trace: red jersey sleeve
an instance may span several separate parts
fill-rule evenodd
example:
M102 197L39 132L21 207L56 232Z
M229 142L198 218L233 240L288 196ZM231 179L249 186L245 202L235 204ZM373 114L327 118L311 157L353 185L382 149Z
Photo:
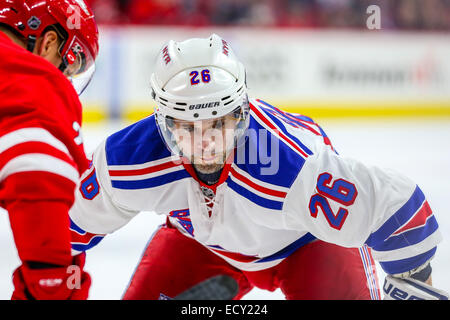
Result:
M68 211L74 202L74 191L80 175L88 166L81 137L81 105L73 87L58 69L43 59L14 44L0 32L0 205L8 211L12 229L19 256L23 261L27 260L59 264L69 264L71 260L69 222Z

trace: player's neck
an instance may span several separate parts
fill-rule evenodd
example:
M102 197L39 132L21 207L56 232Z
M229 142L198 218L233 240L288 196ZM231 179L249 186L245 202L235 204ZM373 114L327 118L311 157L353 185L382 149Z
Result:
M219 180L223 169L223 167L218 170L218 171L210 173L203 173L199 171L193 166L197 176L199 180L208 185L212 185L216 184Z
M10 30L3 28L0 27L0 32L7 36L12 42L13 42L21 47L25 49L26 47L25 43L18 37L12 32Z

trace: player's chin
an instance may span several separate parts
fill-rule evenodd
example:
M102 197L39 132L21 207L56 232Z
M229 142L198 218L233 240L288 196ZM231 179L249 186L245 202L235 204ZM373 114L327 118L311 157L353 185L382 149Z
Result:
M225 163L224 158L223 156L215 156L217 157L205 159L201 158L197 159L195 158L193 162L195 169L199 172L206 174L217 172L223 168Z

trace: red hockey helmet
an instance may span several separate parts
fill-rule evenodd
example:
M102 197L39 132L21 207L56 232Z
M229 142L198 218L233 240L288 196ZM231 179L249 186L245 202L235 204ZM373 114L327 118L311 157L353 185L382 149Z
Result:
M0 0L0 24L6 24L17 33L27 39L27 50L33 51L36 39L49 27L54 27L55 29L64 40L60 48L60 53L63 61L59 69L71 80L80 95L89 82L95 69L95 60L97 56L99 48L98 41L98 29L92 11L83 0Z

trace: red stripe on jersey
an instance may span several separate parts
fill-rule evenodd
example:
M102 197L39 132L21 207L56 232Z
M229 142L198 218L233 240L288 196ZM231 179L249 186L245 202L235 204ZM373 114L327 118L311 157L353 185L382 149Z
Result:
M297 118L291 114L286 112L283 112L287 117L293 120L301 123L303 128L310 130L313 133L319 136L322 136L325 144L329 146L334 150L334 149L329 138L325 136L313 129L310 125L314 125L318 126L316 123L304 120Z
M250 186L256 190L260 191L260 192L268 194L274 196L285 198L287 194L288 193L280 191L269 189L267 188L259 185L242 175L237 172L233 167L230 171L234 177Z
M301 123L301 127L309 130L313 133L319 136L322 136L325 144L331 147L334 152L334 148L329 138L325 136L320 132L317 131L310 126L313 125L319 128L320 129L319 125L313 121L309 121L304 119L297 118L295 117L296 115L301 116L300 114L289 113L277 108L273 107L273 108L280 112L285 116L291 119L296 122ZM263 104L267 105L265 102L259 99L255 100Z
M251 109L253 110L260 120L262 120L266 125L272 129L283 139L289 144L296 150L302 154L306 159L308 156L304 151L291 140L286 136L272 124L269 120L265 118L257 108L252 105L251 104Z
M397 235L406 231L408 231L425 225L427 220L433 213L427 201L425 201L421 208L420 208L409 222L405 225L393 233L392 235Z
M294 121L298 122L302 124L301 128L307 129L316 135L321 136L321 134L310 126L311 122L302 120L295 117L289 113L285 112L283 112L284 115L289 118L293 120Z
M324 136L323 135L324 142L325 144L330 146L332 149L333 151L334 149L334 148L329 138Z
M73 160L68 154L48 144L43 142L33 141L29 141L15 145L8 149L4 151L0 154L0 169L4 167L9 161L19 156L22 156L28 154L43 154L48 155L66 162L72 166L77 169L76 163Z
M109 175L112 176L132 176L141 175L145 174L152 173L181 165L181 161L173 162L174 161L170 161L168 162L140 169L124 170L109 170Z
M273 112L277 112L290 119L297 123L301 123L301 127L310 131L316 135L321 136L321 134L310 126L310 124L316 124L313 122L301 119L295 117L296 114L289 113L282 110L269 105L263 101L259 99L255 100L259 102L264 105L271 108L267 110L272 110Z

